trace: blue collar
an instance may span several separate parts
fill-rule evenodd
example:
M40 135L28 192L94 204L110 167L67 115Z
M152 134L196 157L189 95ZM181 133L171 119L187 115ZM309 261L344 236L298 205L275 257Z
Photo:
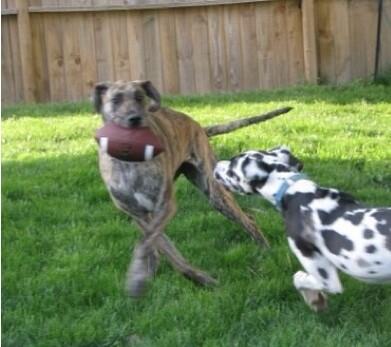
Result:
M308 179L307 175L299 173L297 174L292 176L285 180L284 181L277 192L273 195L275 200L275 202L277 209L281 211L282 209L282 200L286 192L292 184L293 183L299 181L299 180Z

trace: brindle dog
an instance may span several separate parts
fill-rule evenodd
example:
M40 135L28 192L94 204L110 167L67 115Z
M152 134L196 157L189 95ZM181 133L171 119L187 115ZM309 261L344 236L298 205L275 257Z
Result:
M164 152L151 160L142 162L132 162L122 161L109 156L100 149L99 154L99 162L101 174L115 205L134 219L144 236L134 250L133 260L129 267L126 287L130 295L139 296L143 292L146 282L157 271L159 253L165 255L171 264L185 276L197 283L204 285L213 285L217 281L205 273L191 266L175 247L164 233L165 226L174 215L176 210L173 185L176 178L182 174L208 197L213 207L230 219L239 223L260 245L268 245L266 240L251 218L244 213L234 200L231 194L215 181L212 172L217 161L208 141L208 136L229 132L238 128L269 119L283 113L288 112L290 108L281 109L262 116L253 117L221 125L203 128L196 122L186 115L168 108L161 107L159 93L149 81L124 82L120 81L113 83L100 83L95 86L94 101L96 111L101 114L104 122L112 122L125 127L149 126L160 139L164 146Z

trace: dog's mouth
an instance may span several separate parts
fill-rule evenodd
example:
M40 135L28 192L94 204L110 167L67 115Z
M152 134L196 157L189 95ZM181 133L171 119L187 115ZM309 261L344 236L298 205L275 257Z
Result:
M121 127L128 128L134 128L141 127L145 126L144 117L139 115L135 115L131 116L123 117L117 116L113 118L109 121Z
M140 116L132 116L134 117L129 117L128 122L128 126L131 127L138 127L142 125L142 117Z

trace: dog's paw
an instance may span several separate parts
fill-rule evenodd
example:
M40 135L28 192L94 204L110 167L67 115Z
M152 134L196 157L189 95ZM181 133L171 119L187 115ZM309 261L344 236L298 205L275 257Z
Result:
M320 291L307 289L301 289L299 291L307 304L313 311L318 312L324 311L328 307L327 300L327 295L324 293Z
M293 277L293 281L295 288L299 290L303 289L322 290L323 288L322 284L317 281L316 278L309 274L303 271L299 271L295 273Z
M294 286L299 290L307 287L306 285L308 281L307 282L308 275L306 272L302 271L299 271L294 274L293 279Z
M135 298L139 298L142 297L145 292L147 286L147 282L144 278L144 280L137 280L131 279L131 280L127 282L125 289L127 294L131 297Z

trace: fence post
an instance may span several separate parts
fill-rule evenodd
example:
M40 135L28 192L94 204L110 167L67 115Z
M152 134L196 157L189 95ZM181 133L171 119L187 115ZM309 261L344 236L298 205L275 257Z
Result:
M307 82L309 83L318 84L318 64L317 53L316 38L315 15L314 0L302 0L301 4L302 14L303 45L304 49L304 61L305 77Z
M16 0L17 18L18 34L20 49L22 72L23 85L24 99L25 102L35 102L34 72L33 55L32 35L31 30L29 12L28 1L24 0Z

